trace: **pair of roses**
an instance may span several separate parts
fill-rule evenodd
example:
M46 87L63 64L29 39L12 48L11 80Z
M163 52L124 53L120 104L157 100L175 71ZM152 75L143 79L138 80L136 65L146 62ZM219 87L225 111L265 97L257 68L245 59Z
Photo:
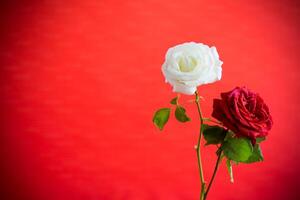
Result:
M263 159L259 143L264 140L271 128L273 123L268 107L258 93L253 92L245 87L237 87L228 92L221 93L221 99L214 99L212 116L219 121L208 118L204 118L200 108L199 97L197 87L204 84L212 83L221 79L222 73L222 62L215 47L210 47L200 43L189 42L172 47L167 51L165 61L162 66L162 71L167 82L171 84L174 92L190 95L195 94L197 106L201 122L199 139L196 147L201 184L201 191L200 200L206 199L217 170L222 158L227 157L227 166L230 172L231 180L233 180L231 162L239 163L237 162L251 163L264 160ZM213 175L208 185L206 185L203 174L200 149L201 135L203 135L208 144L214 144L218 146L217 153L218 157ZM170 108L162 108L156 112L153 118L153 122L158 128L162 129L169 119L170 113ZM176 97L170 102L176 106L175 115L176 119L181 122L186 122L190 120L183 106L179 104L179 99ZM213 126L209 123L216 123L218 126Z
M194 94L196 91L197 86L209 83L212 83L221 79L222 73L222 69L221 67L223 63L219 58L218 52L215 47L209 47L206 45L199 43L189 42L191 43L184 43L171 48L167 51L165 61L162 67L162 71L166 79L166 82L170 83L173 87L173 91L189 95ZM245 87L236 87L236 88L228 92L221 94L221 99L214 99L213 112L212 116L222 122L224 126L233 131L236 135L248 137L253 140L258 137L265 137L272 126L272 118L269 112L268 106L264 102L262 98L256 93L249 90Z

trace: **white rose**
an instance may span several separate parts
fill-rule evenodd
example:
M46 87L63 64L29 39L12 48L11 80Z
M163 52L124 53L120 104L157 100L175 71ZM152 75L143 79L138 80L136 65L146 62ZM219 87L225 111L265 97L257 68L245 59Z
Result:
M190 43L185 43L169 48L166 54L165 61L162 67L162 71L165 77L166 82L170 83L173 87L173 91L189 95L194 94L197 89L197 86L205 84L212 83L221 79L222 71L221 67L223 62L219 60L219 56L215 47L210 47L201 43L189 42Z

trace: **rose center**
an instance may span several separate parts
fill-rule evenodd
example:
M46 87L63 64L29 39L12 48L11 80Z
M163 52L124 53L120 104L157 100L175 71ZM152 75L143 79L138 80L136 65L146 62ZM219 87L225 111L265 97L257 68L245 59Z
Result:
M193 71L197 64L197 60L194 57L190 56L182 56L179 60L178 64L179 66L180 71L183 72L189 72Z

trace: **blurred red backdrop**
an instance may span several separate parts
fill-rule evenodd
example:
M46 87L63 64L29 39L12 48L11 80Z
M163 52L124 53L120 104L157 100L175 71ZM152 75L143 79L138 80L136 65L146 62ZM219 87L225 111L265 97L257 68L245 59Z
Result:
M166 51L170 46L187 41L196 41L216 46L224 63L222 81L198 88L205 100L202 104L205 115L210 116L213 98L218 96L221 91L227 91L236 86L245 85L261 94L269 106L275 123L267 141L262 144L265 162L249 165L241 164L234 167L235 183L231 185L223 162L211 191L210 199L235 200L262 199L266 200L299 199L299 142L297 126L299 122L299 90L299 45L300 3L296 1L269 0L265 1L167 0L124 1L106 0L64 1L60 0L28 1L3 0L1 4L0 88L1 94L1 200L78 200L155 199L198 199L200 185L195 152L193 148L198 136L198 118L195 105L187 102L194 97L184 97L183 101L193 121L187 124L179 124L172 117L162 134L152 124L152 114L158 108L169 105L169 100L175 95L164 81L160 68ZM203 149L204 168L206 179L210 177L216 157L214 146Z

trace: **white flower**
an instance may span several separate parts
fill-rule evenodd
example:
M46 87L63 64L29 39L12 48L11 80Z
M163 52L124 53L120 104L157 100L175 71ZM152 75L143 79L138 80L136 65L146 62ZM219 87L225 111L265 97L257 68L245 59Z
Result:
M219 56L215 47L210 47L201 43L189 42L190 43L185 43L169 48L166 54L165 61L162 67L162 71L165 77L166 82L170 83L173 87L173 91L189 95L194 94L197 89L197 86L205 84L212 83L221 79L222 73L222 61L220 61Z

